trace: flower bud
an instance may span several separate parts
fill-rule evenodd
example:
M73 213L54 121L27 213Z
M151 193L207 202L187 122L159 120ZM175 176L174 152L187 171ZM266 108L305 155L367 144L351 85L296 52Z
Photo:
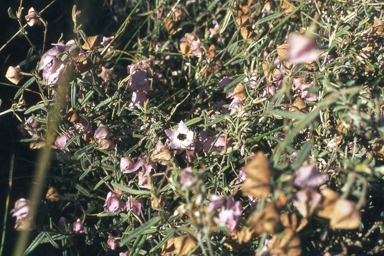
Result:
M14 66L10 66L7 71L6 74L6 78L13 83L17 85L23 77L21 73L20 75L21 70L19 66L13 67Z
M35 11L33 7L31 7L28 12L28 15L25 16L26 21L29 26L37 25L41 25L41 21L39 20L39 16L40 16L38 12Z
M84 232L84 228L81 223L80 219L77 219L77 221L73 223L73 231L76 233L82 233Z

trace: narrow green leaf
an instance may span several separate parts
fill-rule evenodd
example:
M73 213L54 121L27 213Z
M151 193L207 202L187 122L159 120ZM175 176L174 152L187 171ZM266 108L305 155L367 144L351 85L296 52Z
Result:
M174 230L171 230L165 238L164 236L164 239L154 247L150 250L150 253L152 253L157 250L161 248L168 240L174 236L175 232Z
M306 142L299 152L298 155L297 159L294 162L291 167L294 171L295 170L300 167L307 158L308 154L311 152L312 144L311 142Z
M147 195L151 194L151 191L147 190L138 190L130 188L127 187L117 183L112 183L112 186L121 190L128 193L135 195Z
M117 92L112 96L114 97L111 97L98 104L95 108L96 112L97 111L102 107L107 105L117 99L118 95L118 92Z
M25 62L25 69L28 69L29 67L29 65L31 61L33 52L33 48L31 47L28 51Z
M77 135L73 137L68 140L68 141L64 146L62 150L64 150L75 141L77 137L81 136L82 135Z
M29 87L34 81L35 83L35 77L33 77L29 79L16 93L14 97L14 101L15 100L23 93L25 89Z
M71 106L74 111L76 110L76 83L75 81L77 80L71 82Z
M255 25L259 25L269 21L274 20L278 18L283 14L281 13L275 13L277 14L273 14L265 17L259 20L255 23Z
M141 235L137 237L135 241L129 254L129 256L137 256L147 237L146 235Z
M161 220L161 216L157 216L148 221L139 227L126 237L122 240L120 246L124 246L130 243L131 240L136 237L143 233L144 231L148 229L152 226L160 222Z
M207 10L208 9L209 12L220 0L215 0L208 6Z
M57 244L49 233L50 232L44 232L47 239L55 248L59 249L59 245Z
M95 185L96 186L92 189L94 190L98 189L102 184L104 184L103 180L101 180ZM107 175L109 176L104 177L104 180L107 181L111 179L111 175Z
M86 103L87 103L90 98L91 98L95 91L91 90L91 92L90 90L82 100L80 103L81 107L82 106Z
M297 119L301 120L306 118L307 114L301 113L297 113L284 111L278 110L268 110L264 113L268 114L282 116L280 117L291 119Z
M45 236L45 232L41 232L34 240L30 245L25 251L23 255L27 255L35 249L41 242Z
M202 119L201 117L196 117L196 118L186 121L185 124L187 126L189 126L200 122Z
M91 193L86 189L79 184L77 183L75 183L75 188L81 193L88 197L92 196L91 195Z
M92 170L92 168L90 165L87 170L79 177L79 180L81 180L85 178Z

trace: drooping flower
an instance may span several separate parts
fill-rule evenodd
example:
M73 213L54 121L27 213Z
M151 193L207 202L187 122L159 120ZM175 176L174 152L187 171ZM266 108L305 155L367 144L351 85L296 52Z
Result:
M98 128L95 130L94 137L100 141L103 139L109 139L110 135L110 131L108 127L109 126L103 125L105 124L100 124Z
M128 88L134 90L149 91L150 89L150 85L146 75L146 71L144 69L140 70L137 69L131 73L131 79L130 79Z
M74 232L77 233L82 233L84 232L84 228L82 224L81 223L80 219L78 219L73 223L72 227Z
M319 53L315 44L313 40L310 38L301 34L295 32L290 34L288 38L287 61L293 64L297 64L309 62L317 60L319 56Z
M226 197L214 195L212 195L212 199L209 204L208 206L207 213L209 213L221 207L225 203Z
M226 146L225 135L224 133L219 135L217 135L212 138L208 138L208 139L204 141L203 146L203 150L205 151L209 151L211 148L211 152L219 152L223 151L225 146ZM229 142L227 142L227 146L229 146ZM216 139L217 137L217 141Z
M113 192L109 192L107 195L105 203L103 206L104 207L106 207L106 211L108 212L112 212L113 213L123 208L124 207L124 203L123 201L119 199L118 195L114 194Z
M51 87L62 83L65 81L64 71L65 67L64 62L56 58L52 58L50 62L44 67L43 74L43 80L47 85Z
M233 201L231 198L227 198L227 202L226 207L222 206L221 211L219 214L219 218L221 222L225 223L232 233L234 231L240 222L240 218L242 211L241 203Z
M31 7L28 12L28 15L25 16L26 21L29 26L37 25L41 25L41 21L39 19L40 14L39 13L35 11L33 7Z
M187 126L182 122L184 121L180 121L178 129L166 129L165 132L169 139L168 146L173 149L188 149L192 150L194 149L193 136L194 135L193 131L190 131Z
M15 202L15 204L14 209L9 212L12 213L12 217L16 217L18 222L18 220L26 218L29 212L30 206L30 201L26 199L22 198L21 198Z
M223 114L225 114L229 112L231 116L235 114L237 114L235 113L242 109L242 103L240 99L238 98L240 97L235 97L230 104L230 105L228 109L223 109Z
M138 169L134 170L133 170L135 165L130 159L129 157L123 157L122 159L121 157L120 164L120 169L122 173L130 173L135 171Z
M17 85L20 81L22 78L23 80L23 75L21 74L21 70L19 65L15 66L17 67L9 66L7 71L6 74L6 78L13 83Z
M130 195L127 200L126 205L127 211L130 211L132 209L134 213L138 216L140 215L142 209L144 209L144 205L141 197L134 199L132 195Z
M69 140L70 138L66 135L61 135L63 136L58 136L55 141L55 146L63 152L66 153L64 152L69 152L69 148L68 147L64 149L64 147Z
M309 188L313 188L322 184L326 181L328 177L327 174L322 174L317 171L316 165L317 164L313 163L311 164L306 166L302 166L297 169L295 173L296 177L295 176L294 183L295 185L303 188L307 187Z
M112 250L116 250L117 247L120 247L120 241L117 240L116 237L110 234L108 237L108 239L106 243L107 243L107 247Z

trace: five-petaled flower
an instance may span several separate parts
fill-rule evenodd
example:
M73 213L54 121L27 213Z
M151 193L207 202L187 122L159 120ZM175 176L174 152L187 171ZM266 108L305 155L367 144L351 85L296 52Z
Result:
M193 136L194 135L193 131L190 131L187 126L182 122L184 121L180 121L178 129L166 129L165 132L168 137L171 141L167 143L170 148L175 149L187 149L192 150L194 149L194 145Z

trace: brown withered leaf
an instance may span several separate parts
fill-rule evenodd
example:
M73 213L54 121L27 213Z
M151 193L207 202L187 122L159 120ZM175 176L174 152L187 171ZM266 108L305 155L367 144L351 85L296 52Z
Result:
M292 13L294 10L295 12L295 8L294 6L290 1L286 0L281 0L281 4L280 5L282 9L286 9L283 12L284 15L288 15ZM297 16L297 14L294 14L290 17L292 18L296 18Z
M297 97L293 103L291 104L296 108L289 108L289 112L297 112L297 110L300 112L304 113L308 113L307 106L304 102L301 97Z
M237 26L242 27L242 28L248 25L250 25L249 18L248 16L243 15L239 17L236 20L236 22Z
M269 251L271 255L280 256L297 256L301 255L301 242L295 231L289 228L285 228L282 233L273 235L271 241L269 245Z
M216 48L214 44L212 44L209 48L207 52L208 53L208 57L212 59L215 57L216 53Z
M239 248L240 248L239 244L236 242L226 242L225 241L224 246L228 247L231 251L239 252Z
M58 196L59 194L56 188L52 187L50 187L47 192L46 195L46 199L47 199L53 202L56 202L60 199L55 196Z
M159 141L156 145L151 155L150 159L152 162L156 162L162 165L168 165L170 160L171 160L171 154L169 148L164 145Z
M238 83L234 90L233 97L233 98L237 97L243 102L247 97L247 96L244 85L243 86L240 82L239 85Z
M266 199L269 195L271 191L270 182L270 177L271 173L269 161L260 150L252 160L250 160L244 168L244 171L246 175L246 179L242 186L243 196L251 196L255 198L261 198Z
M359 212L355 209L355 206L353 202L348 200L342 199L338 199L335 204L334 207L333 214L331 215L330 222L330 227L333 229L355 229L359 227L360 220L360 216Z
M186 54L190 53L190 45L189 47L188 43L185 42L180 44L180 49L181 53Z
M288 46L288 44L284 44L277 47L277 53L280 59L280 61L281 61L286 58Z
M243 6L242 8L242 12L245 16L246 15L252 14L252 11L249 6Z
M321 193L323 197L321 202L320 203L317 208L317 214L318 216L323 218L330 219L332 216L335 204L339 197L338 193L337 193L332 190L328 188L325 188L321 190Z
M298 232L304 228L308 223L308 219L304 218L296 213L282 213L280 217L281 224L286 228L290 228L297 232Z
M98 148L101 150L110 150L114 148L114 142L112 140L108 139L104 139L100 140L100 141L98 145Z
M377 34L381 34L383 31L384 21L383 21L379 19L375 19L372 28L373 26L373 28L376 32Z
M256 238L258 234L255 231L252 227L245 228L247 229L241 228L240 230L236 230L230 233L231 240L236 240L240 246L243 243L248 243L252 238Z
M151 206L157 208L162 208L166 205L167 201L166 197L163 194L158 197L160 198L156 198L152 193L151 195Z
M243 38L244 39L248 39L254 36L255 34L251 26L246 26L248 27L243 27L240 32L240 33Z
M100 46L100 43L98 39L98 36L88 36L90 37L86 37L86 40L82 46L83 49L86 50L90 50L92 51Z
M195 239L188 235L182 235L184 236L174 237L170 238L162 247L162 250L161 255L164 255L175 254L179 256L185 256L196 247L196 243ZM189 255L193 256L199 256L198 252L194 252Z
M384 140L380 139L381 140L377 140L373 145L372 151L371 151L376 159L381 161L384 160Z
M82 73L90 70L93 66L93 65L92 61L85 56L77 56L75 60L75 64L76 70L80 73Z
M250 228L251 226L255 235L259 235L263 233L264 231L270 234L274 234L280 230L281 226L280 222L280 218L279 214L276 209L275 205L273 203L269 203L263 210L259 211L254 211L250 217L249 222Z
M79 118L78 111L73 111L72 107L71 109L69 109L66 115L65 119L70 122L73 123L77 122L77 121Z
M169 20L166 21L165 26L166 30L172 34L175 34L177 30L177 25L175 21L169 19Z
M96 138L95 140L94 135L93 133L83 133L83 138L87 145L88 144L92 144L96 142Z
M29 146L31 150L38 149L45 147L46 144L44 140L40 138L34 141L30 142L30 146ZM40 137L36 134L33 134L32 137L33 138L35 138Z

